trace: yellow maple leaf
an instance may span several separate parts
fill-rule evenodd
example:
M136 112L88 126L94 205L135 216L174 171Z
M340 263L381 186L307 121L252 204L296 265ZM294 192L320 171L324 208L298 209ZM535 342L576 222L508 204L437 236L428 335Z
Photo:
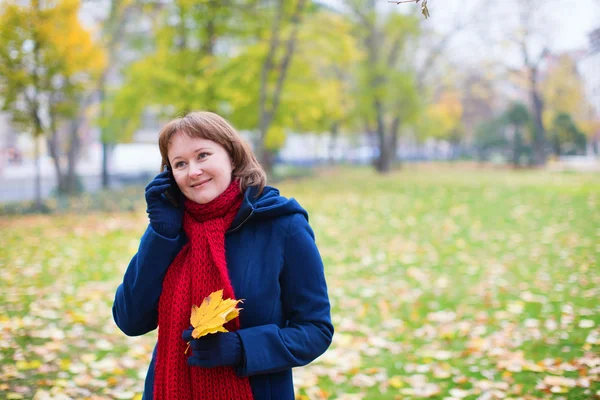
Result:
M200 306L192 305L192 314L190 317L190 323L194 329L192 332L192 338L197 339L212 333L223 332L229 332L223 325L240 315L241 308L236 307L243 300L223 299L223 290L217 290L206 297ZM186 354L190 346L190 342L185 350Z
M199 307L195 305L192 306L192 312L190 320L191 324L195 329L192 333L192 337L197 339L209 333L224 332L228 331L222 326L239 315L239 311L236 307L241 300L227 299L222 299L223 289L210 294Z
M194 329L192 333L192 338L197 339L206 335L221 332L229 332L223 325L228 322L239 316L240 308L236 307L243 300L223 299L223 290L219 290L212 293L204 299L200 306L193 305L190 320L191 325Z

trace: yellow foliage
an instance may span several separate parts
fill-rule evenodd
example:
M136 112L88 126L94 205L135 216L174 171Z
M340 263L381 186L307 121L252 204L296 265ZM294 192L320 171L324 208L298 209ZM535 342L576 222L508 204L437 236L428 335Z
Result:
M99 75L106 65L106 58L104 50L93 39L91 33L85 30L80 23L78 15L80 7L80 0L60 0L37 7L33 4L13 1L7 1L0 11L0 23L6 31L0 33L11 32L14 40L26 42L31 41L36 45L39 53L39 63L44 66L47 74L52 75L59 75L68 79L76 78L79 82L85 78L93 78ZM10 43L0 44L0 48L4 46L13 46L11 51L25 51L16 47L17 41ZM17 76L12 76L8 78L14 80ZM20 71L14 71L16 75Z
M423 117L427 120L427 126L431 128L433 131L427 133L431 136L438 137L445 137L451 134L459 127L463 112L463 108L458 93L452 91L450 92L444 92L437 103L432 104L427 108Z
M575 62L568 56L560 57L556 66L551 69L542 84L542 91L545 104L543 119L545 126L551 127L556 116L560 113L568 113L579 128L588 136L595 132L598 127L600 122L592 118L589 105L585 96L584 91L583 83L577 72Z
M403 383L402 377L398 376L393 376L388 380L388 384L392 387L398 389L398 388L402 388L404 385L404 381Z
M191 315L190 322L194 329L192 333L192 337L197 339L208 334L220 332L228 332L223 325L237 317L239 314L240 309L237 308L237 304L242 300L227 299L223 299L223 290L219 290L206 297L200 307L193 305Z
M285 143L286 137L283 127L276 125L272 125L269 129L266 135L265 142L265 147L270 150L276 150L282 148Z

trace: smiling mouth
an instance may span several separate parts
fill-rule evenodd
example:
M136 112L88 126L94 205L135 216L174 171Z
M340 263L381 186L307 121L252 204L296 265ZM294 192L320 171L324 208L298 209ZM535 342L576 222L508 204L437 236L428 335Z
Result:
M210 181L212 179L207 179L207 180L200 182L196 184L191 185L192 188L196 188L201 186Z

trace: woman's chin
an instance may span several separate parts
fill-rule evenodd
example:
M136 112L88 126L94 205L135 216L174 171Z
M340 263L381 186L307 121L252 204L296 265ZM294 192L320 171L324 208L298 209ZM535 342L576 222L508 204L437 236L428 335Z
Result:
M188 199L198 204L206 204L212 201L217 196L213 196L209 193L191 193L190 195L186 196Z

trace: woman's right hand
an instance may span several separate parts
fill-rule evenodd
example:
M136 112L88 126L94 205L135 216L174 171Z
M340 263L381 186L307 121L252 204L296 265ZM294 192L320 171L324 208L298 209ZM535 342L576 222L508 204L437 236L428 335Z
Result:
M157 234L170 238L176 238L182 228L183 212L183 199L181 199L179 207L173 206L163 194L173 183L167 170L158 174L145 188L145 196L147 204L147 211L151 226Z

